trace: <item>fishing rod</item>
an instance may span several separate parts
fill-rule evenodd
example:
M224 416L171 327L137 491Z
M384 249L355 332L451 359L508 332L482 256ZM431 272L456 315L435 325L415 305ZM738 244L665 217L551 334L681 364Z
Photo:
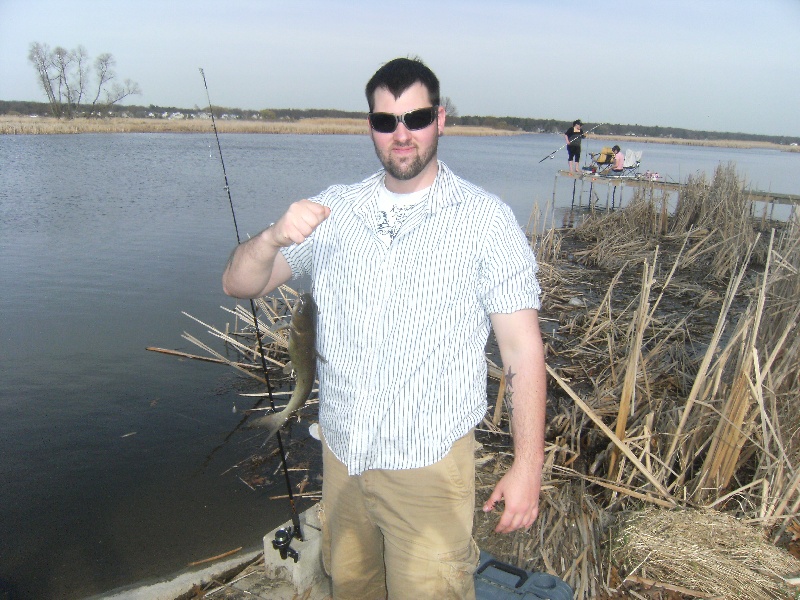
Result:
M286 455L281 436L278 430L276 437L285 479L294 527L288 533L288 541L283 538L278 546L274 541L273 546L281 551L281 556L285 559L290 540L292 536L302 541L299 516L297 512L287 465ZM237 242L237 244L241 244L238 226L232 199L217 128L204 70L199 68L204 84L207 96L212 125L217 145L225 183L224 188L227 194L231 211ZM274 398L260 332L258 323L257 312L254 299L250 299L250 304L257 343L270 404L273 411L275 410ZM296 562L297 558L290 553ZM285 536L287 532L281 529Z
M543 158L538 162L540 163L549 158L552 158L559 151L567 146L571 142L567 142L569 143L563 145L559 148ZM586 132L581 132L581 136L584 136L592 131L605 123L600 123Z

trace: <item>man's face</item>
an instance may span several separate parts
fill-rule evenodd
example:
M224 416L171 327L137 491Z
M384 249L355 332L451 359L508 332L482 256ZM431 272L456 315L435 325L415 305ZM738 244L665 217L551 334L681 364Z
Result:
M436 159L439 135L443 132L445 117L444 109L439 107L436 118L428 127L410 132L403 123L398 123L397 128L392 133L381 133L370 129L377 156L386 170L386 187L391 191L399 193L409 193L430 186L435 179L438 169ZM397 98L385 88L379 88L375 91L373 112L383 112L400 115L410 111L431 106L427 90L421 83L415 83Z

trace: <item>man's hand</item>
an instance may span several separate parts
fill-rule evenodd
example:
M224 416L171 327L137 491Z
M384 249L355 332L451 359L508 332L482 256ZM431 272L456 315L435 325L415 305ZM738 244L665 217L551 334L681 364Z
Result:
M489 512L494 509L497 502L503 501L504 505L503 513L494 531L500 533L510 533L518 529L527 529L532 525L538 516L539 510L539 498L541 482L541 469L526 472L524 467L515 462L505 475L500 479L488 500L483 507L484 512Z
M293 203L280 219L263 233L275 247L284 247L303 242L314 230L319 224L330 216L330 207L305 199Z

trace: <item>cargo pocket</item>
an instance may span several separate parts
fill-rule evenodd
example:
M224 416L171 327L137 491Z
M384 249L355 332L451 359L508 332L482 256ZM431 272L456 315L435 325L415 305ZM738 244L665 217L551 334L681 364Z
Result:
M480 551L474 540L471 538L466 548L451 552L440 554L439 559L441 579L444 585L442 599L463 600L475 600L474 579L474 574L479 562Z

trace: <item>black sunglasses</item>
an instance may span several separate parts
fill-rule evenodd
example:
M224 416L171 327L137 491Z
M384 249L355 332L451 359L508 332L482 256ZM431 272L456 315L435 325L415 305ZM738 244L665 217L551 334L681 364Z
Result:
M432 124L437 116L438 106L413 110L400 115L396 115L392 113L378 112L373 112L369 113L369 123L373 130L382 133L391 133L395 131L399 123L403 123L408 130L413 131L424 129Z

